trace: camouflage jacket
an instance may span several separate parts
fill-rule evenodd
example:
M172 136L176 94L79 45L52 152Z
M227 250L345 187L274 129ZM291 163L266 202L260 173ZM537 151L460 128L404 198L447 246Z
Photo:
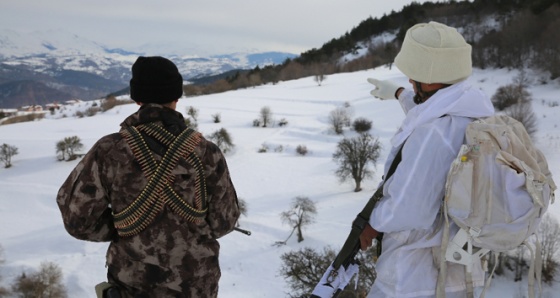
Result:
M232 183L224 156L216 145L202 138L194 150L203 165L207 194L207 212L205 218L197 223L184 219L165 204L148 226L136 235L120 237L115 227L114 215L128 207L139 195L148 181L126 140L118 132L101 138L83 158L71 173L58 192L57 202L61 211L66 231L76 238L91 241L111 241L107 255L108 277L110 281L120 286L125 297L216 297L220 272L218 260L219 246L217 239L227 234L234 228L239 216L236 192ZM174 110L153 104L143 106L120 125L124 129L146 123L162 124L166 130L174 135L180 134L185 128L184 116ZM182 157L171 173L172 188L185 202L193 204L196 190L194 181L195 171ZM160 144L150 148L156 161L161 160L166 148Z

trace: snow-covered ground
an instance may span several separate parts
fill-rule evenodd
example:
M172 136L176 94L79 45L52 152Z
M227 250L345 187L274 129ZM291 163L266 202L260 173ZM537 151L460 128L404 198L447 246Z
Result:
M188 107L193 106L199 110L199 129L205 136L223 127L232 135L235 149L226 156L238 196L248 203L248 216L240 218L241 227L253 231L250 237L234 231L220 240L222 274L219 297L286 297L289 289L279 270L283 253L307 247L318 249L328 246L338 250L347 236L351 222L371 195L381 178L382 163L388 154L389 140L404 117L397 101L381 101L368 94L372 87L365 78L393 79L405 86L409 86L406 78L396 69L379 68L372 70L328 76L320 87L311 77L265 86L179 100L178 110L185 115ZM0 240L6 262L0 271L5 287L21 272L37 269L41 262L49 261L60 265L70 297L95 297L93 286L105 279L105 253L107 244L85 242L74 239L65 232L55 199L58 189L78 161L62 162L56 160L55 143L65 137L77 135L88 150L101 136L117 131L122 120L137 109L136 104L121 105L92 117L76 118L70 106L64 112L68 117L57 119L50 117L41 121L0 126L0 141L17 147L20 153L13 158L13 168L0 168ZM353 118L364 117L373 121L372 135L379 138L384 147L374 177L363 183L363 191L354 193L352 182L340 183L334 173L336 166L332 159L337 143L343 138L331 133L328 118L329 112L348 103L353 111ZM537 145L546 156L556 181L560 183L560 110L559 85L557 81L543 84L536 78L530 90L534 99L533 105L538 121ZM291 228L281 223L280 213L289 209L292 199L303 195L315 201L318 211L315 222L304 230L305 240L299 244L294 236L283 246L273 246L276 241L286 240ZM504 70L476 70L470 81L492 96L498 87L511 83L517 73ZM493 282L488 297L524 297L527 280L516 283L499 276ZM269 106L276 121L285 118L289 124L283 127L257 128L252 126L253 120L258 118L260 109ZM543 297L560 297L560 287L558 283L546 287ZM310 152L305 156L300 156L294 151L298 145L305 145ZM549 208L550 213L559 219L560 207L558 203ZM222 123L213 123L212 114L221 113ZM271 149L266 153L257 153L264 144ZM347 129L343 135L350 136L356 133ZM275 152L281 145L284 151Z

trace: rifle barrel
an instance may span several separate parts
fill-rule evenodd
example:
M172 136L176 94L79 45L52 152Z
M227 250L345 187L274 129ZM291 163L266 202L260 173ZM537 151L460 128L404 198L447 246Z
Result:
M251 231L243 229L236 227L234 227L234 230L241 233L245 234L249 236L251 235Z

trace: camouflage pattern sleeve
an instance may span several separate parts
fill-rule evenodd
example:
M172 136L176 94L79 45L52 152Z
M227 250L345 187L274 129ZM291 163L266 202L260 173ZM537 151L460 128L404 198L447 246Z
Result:
M57 196L57 203L61 212L65 228L69 234L78 239L98 242L111 241L116 235L109 201L105 189L102 184L100 174L99 156L103 156L100 150L100 141L98 141L73 170L61 187Z
M237 222L240 215L236 191L232 182L225 158L218 147L209 141L203 163L205 164L207 177L206 180L208 196L208 210L207 221L212 231L212 236L217 239L227 234L233 230Z

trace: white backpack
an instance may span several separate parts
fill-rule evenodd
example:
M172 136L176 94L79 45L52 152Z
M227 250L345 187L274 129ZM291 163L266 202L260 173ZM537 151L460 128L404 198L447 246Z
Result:
M471 272L474 262L480 262L482 257L490 251L499 252L507 252L523 244L527 244L526 240L536 232L549 203L554 202L554 191L556 187L543 154L534 147L523 125L513 118L501 114L489 117L478 119L469 124L466 130L466 144L462 146L448 173L443 211L445 220L444 233L441 249L440 264L440 274L438 280L438 297L445 297L446 261L465 265L467 274L467 293L473 297ZM533 258L529 272L529 296L533 298L535 277L540 283L540 246L537 239L534 252L529 245ZM449 218L460 227L459 233L449 242ZM485 290L489 287L491 274L487 281Z

